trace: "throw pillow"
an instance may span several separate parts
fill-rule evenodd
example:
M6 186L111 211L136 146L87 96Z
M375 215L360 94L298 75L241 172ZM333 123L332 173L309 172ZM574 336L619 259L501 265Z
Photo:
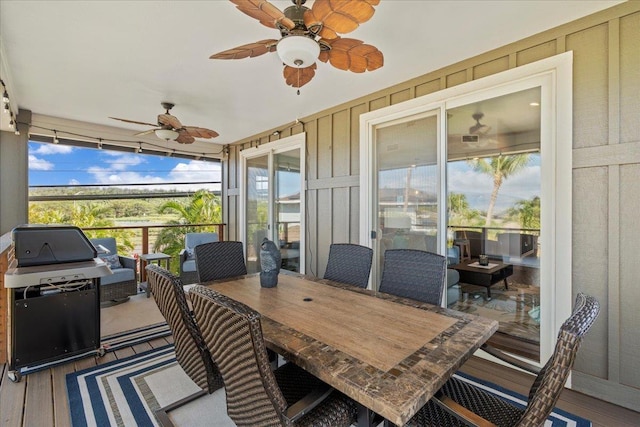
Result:
M102 256L99 258L101 259L107 264L110 269L113 269L122 268L122 266L119 259L119 256L116 254L112 255L108 255Z

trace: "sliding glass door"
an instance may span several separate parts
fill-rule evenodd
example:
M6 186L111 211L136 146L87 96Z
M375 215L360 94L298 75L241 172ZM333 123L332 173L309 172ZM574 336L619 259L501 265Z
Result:
M516 354L537 362L548 359L555 344L555 335L563 320L570 316L572 297L571 272L572 56L567 53L361 115L360 123L360 210L363 218L359 243L374 248L373 289L379 285L385 249L403 247L427 250L448 256L450 270L457 270L464 279L455 284L448 280L443 303L454 309L497 319L501 323L497 339ZM468 264L477 263L482 254L505 276L488 285L463 273Z
M438 110L385 124L375 127L375 190L376 235L374 252L376 256L373 281L377 285L381 276L384 254L387 249L417 249L438 252L439 176L441 172L437 162L438 148Z
M245 168L246 184L246 206L245 210L246 214L246 234L245 238L246 246L246 258L247 268L249 272L254 272L259 271L259 246L265 236L271 238L269 231L270 190L269 167L269 155L256 155L258 156L246 158Z
M261 242L265 237L275 242L280 249L282 260L281 269L304 273L304 162L304 134L282 139L278 141L242 151L243 182L241 186L241 199L243 216L241 234L244 238L246 254L247 269L250 273L260 271L259 251Z
M535 360L539 359L540 328L541 208L541 110L546 107L542 105L541 87L537 86L447 109L447 168L448 230L453 239L450 245L456 249L456 262L472 264L482 254L487 255L490 265L508 265L507 287L501 281L490 287L490 295L485 287L461 281L454 292L449 293L448 306L456 310L482 315L500 322L500 333L519 342L521 353ZM457 250L465 247L465 254Z

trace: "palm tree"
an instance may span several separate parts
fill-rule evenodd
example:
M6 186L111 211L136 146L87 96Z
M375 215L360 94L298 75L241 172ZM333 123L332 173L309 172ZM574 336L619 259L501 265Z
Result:
M537 196L530 200L522 200L517 202L513 207L508 210L508 215L512 218L518 221L522 228L539 229L540 227L540 198Z
M450 214L454 214L453 213L462 215L465 211L469 209L469 204L466 198L466 195L461 193L449 193L448 199L449 203L449 208Z
M167 222L167 224L184 224L186 227L177 227L165 228L158 234L153 250L162 252L172 256L172 260L176 261L177 266L179 252L184 248L184 241L186 233L191 232L198 232L217 231L212 227L194 227L189 225L194 224L221 223L221 206L219 197L207 190L198 190L187 202L182 202L174 200L167 201L159 207L159 213L164 214L172 213L177 214L178 218Z
M493 188L486 216L485 223L486 228L490 225L493 215L494 208L500 187L505 180L523 170L528 163L530 158L528 154L513 155L492 157L488 162L487 159L475 159L469 162L475 171L490 175L493 179Z

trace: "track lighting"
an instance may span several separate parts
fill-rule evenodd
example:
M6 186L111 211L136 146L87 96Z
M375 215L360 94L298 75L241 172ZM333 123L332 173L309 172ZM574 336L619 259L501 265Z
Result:
M53 142L54 144L58 144L59 142L58 135L57 137L57 132L58 131L54 130L54 135Z
M98 140L97 148L100 150L102 150L103 146L102 145L102 140L100 137Z
M140 142L139 145L139 146L137 150L138 153L142 153L143 151L141 144Z
M3 93L2 100L5 103L9 103L9 97L7 92L6 89L5 89Z
M4 104L4 108L3 110L5 114L9 114L10 110L10 108L8 102L5 102Z
M14 134L19 136L20 134L20 132L16 126L16 128Z

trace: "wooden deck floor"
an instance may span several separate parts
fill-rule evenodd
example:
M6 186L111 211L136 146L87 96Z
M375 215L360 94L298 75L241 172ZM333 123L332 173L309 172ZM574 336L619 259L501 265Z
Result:
M0 365L0 427L66 427L70 426L65 379L67 373L128 356L165 345L172 342L171 336L126 348L107 354L102 358L90 357L38 372L27 375L18 383L11 382L6 375L7 365ZM640 426L640 413L636 412L569 390L564 390L557 407L591 420L594 427L629 426ZM493 382L504 387L526 395L533 379L533 377L475 357L464 366L462 370L473 376Z

